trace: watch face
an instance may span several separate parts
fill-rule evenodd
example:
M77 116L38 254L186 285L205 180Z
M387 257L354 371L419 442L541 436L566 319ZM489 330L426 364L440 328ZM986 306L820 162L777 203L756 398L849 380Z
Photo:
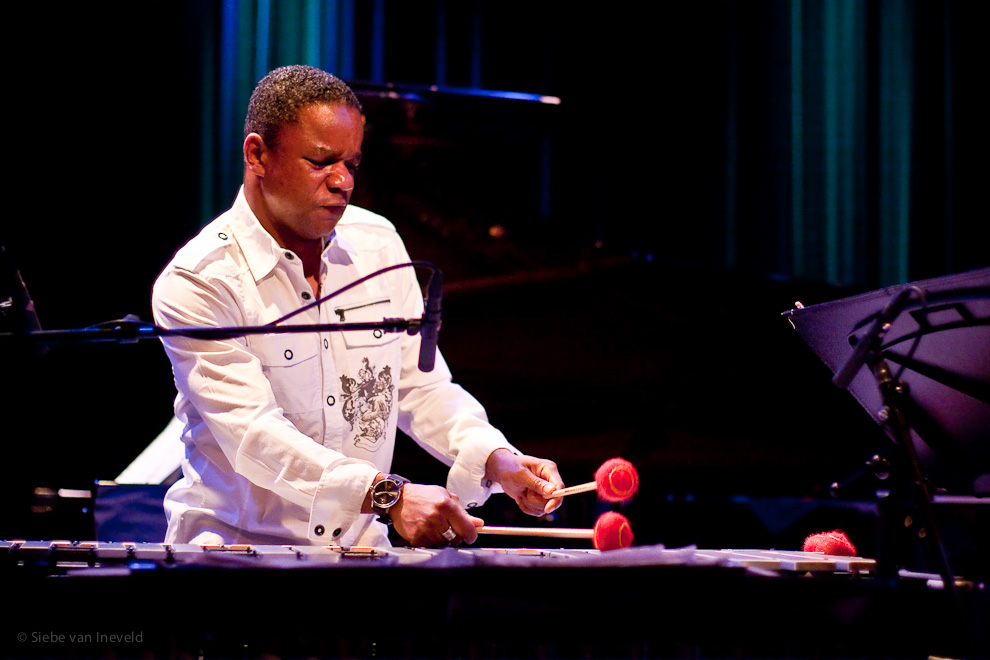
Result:
M401 483L387 478L377 483L373 488L372 497L375 505L384 508L388 508L394 505L398 501L401 491Z

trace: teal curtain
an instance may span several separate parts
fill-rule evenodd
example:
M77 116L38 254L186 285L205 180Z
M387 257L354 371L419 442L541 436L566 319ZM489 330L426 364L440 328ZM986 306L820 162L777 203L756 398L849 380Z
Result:
M881 12L879 43L879 112L880 168L878 216L880 221L880 240L879 253L880 279L882 283L904 282L912 277L909 263L912 223L911 202L913 115L913 39L912 4L901 0L885 0L880 4Z
M910 278L911 195L913 115L913 42L912 3L901 0L883 0L871 15L871 4L858 0L793 0L790 4L791 194L791 274L841 284L876 282L886 284L906 281Z
M791 60L790 92L791 106L791 224L792 228L791 271L797 277L812 277L833 282L861 281L863 277L865 227L867 219L866 150L867 95L865 76L867 69L866 4L857 0L829 0L821 3L796 0L790 6Z
M713 0L689 11L704 15L704 26L692 28L690 47L700 53L726 53L716 69L692 72L692 60L672 61L641 45L632 50L622 32L625 19L613 17L607 34L592 21L582 27L602 40L602 76L639 82L659 70L683 69L709 106L719 106L719 118L696 128L698 134L720 133L714 151L697 156L712 187L696 196L679 235L669 225L635 226L608 216L614 196L598 205L598 224L627 244L663 258L691 257L722 268L754 270L856 287L884 286L954 270L954 250L973 260L969 229L956 202L956 161L951 149L966 136L952 134L957 78L952 60L954 27L950 20L954 2L921 4L911 0ZM546 58L492 74L491 47L512 48L511 25L500 4L476 0L405 3L382 0L217 0L196 4L201 72L201 218L208 219L227 206L240 183L243 112L255 82L273 67L291 63L313 64L353 80L481 87L494 79L498 89L519 88L531 69L553 70L559 80L579 79L573 51L546 49ZM574 192L565 187L578 178L564 174L546 175L546 209L566 208L561 202ZM561 95L565 109L583 90L562 86L544 91ZM588 41L581 32L573 38L585 67L596 59L585 55ZM550 34L555 15L548 9L533 17ZM580 141L580 134L563 127L554 139ZM626 188L629 209L638 205L637 190ZM943 190L932 192L931 174L941 174ZM547 162L544 172L580 164ZM574 221L563 216L556 219L565 231ZM427 63L410 76L412 61ZM629 135L630 149L645 148ZM670 146L662 140L654 151L661 153Z

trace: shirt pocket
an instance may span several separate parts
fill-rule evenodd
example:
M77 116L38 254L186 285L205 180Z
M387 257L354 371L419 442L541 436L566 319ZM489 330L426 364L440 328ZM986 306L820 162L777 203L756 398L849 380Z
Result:
M380 295L368 298L358 298L339 302L333 309L336 321L343 324L358 323L373 323L389 318L398 318L396 311L389 297L385 295ZM398 341L403 332L387 332L381 328L370 330L349 330L342 333L345 346L348 350L355 349L384 347Z
M260 360L263 372L270 384L277 403L285 413L292 414L302 413L320 409L322 387L318 337L310 333L285 333L273 335L258 335L251 338L251 347Z

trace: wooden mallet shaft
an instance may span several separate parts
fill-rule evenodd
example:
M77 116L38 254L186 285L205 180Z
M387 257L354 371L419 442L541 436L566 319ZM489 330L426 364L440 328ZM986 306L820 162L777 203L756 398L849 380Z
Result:
M597 483L593 481L587 483L556 490L549 496L552 498L593 491L597 490Z
M512 527L482 526L476 530L480 533L537 537L581 539L591 539L594 547L599 550L610 550L628 547L633 543L633 535L629 521L621 514L610 511L599 517L593 529L542 527L529 528L525 527Z
M479 533L485 534L515 536L541 537L554 538L589 539L594 537L594 529L572 528L532 527L487 526L476 528Z

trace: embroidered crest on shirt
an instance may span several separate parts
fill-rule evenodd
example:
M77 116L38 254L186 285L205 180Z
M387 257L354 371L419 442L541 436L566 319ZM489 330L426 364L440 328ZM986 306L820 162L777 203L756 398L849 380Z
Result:
M357 379L346 375L340 376L344 402L342 410L344 418L350 424L352 432L356 427L358 431L354 441L355 446L370 451L377 451L386 434L393 401L394 389L390 366L386 365L377 374L367 358L363 358L364 367L359 370Z

